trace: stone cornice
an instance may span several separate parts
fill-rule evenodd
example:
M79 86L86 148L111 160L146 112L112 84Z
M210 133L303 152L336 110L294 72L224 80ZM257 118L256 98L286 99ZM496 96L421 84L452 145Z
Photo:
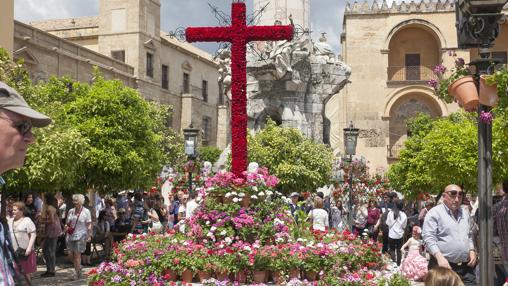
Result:
M376 0L370 5L367 0L353 1L347 0L345 10L345 15L366 14L384 14L388 13L392 14L419 13L454 12L454 0L420 0L402 1L399 5L394 0L390 6L389 6L386 0Z

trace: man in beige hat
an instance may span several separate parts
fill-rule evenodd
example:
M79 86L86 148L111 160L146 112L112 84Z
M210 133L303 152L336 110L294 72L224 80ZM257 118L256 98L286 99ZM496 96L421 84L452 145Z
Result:
M28 145L36 141L31 131L32 127L44 127L52 123L50 118L30 108L21 95L12 88L3 82L0 82L0 187L6 184L1 175L7 171L22 166L24 162ZM7 256L8 245L10 242L9 238L5 234L9 232L4 226L4 224L0 224L0 285L5 285L9 286L14 285L14 272Z

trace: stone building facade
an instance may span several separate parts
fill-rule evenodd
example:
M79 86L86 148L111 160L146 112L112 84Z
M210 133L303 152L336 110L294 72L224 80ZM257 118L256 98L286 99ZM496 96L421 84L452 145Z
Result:
M223 102L219 95L217 64L211 55L187 43L183 43L171 38L164 32L160 30L160 0L100 0L99 16L42 21L25 24L14 20L14 58L24 58L33 81L44 80L52 75L69 76L78 81L91 82L93 66L98 66L107 78L116 78L121 80L127 85L137 89L145 99L172 105L174 110L171 122L173 129L180 130L187 127L192 123L194 127L200 129L202 144L222 147L226 145L225 130L218 130L218 116L223 107Z
M407 137L406 120L421 112L426 113L434 117L445 116L460 109L456 103L446 104L435 96L432 88L427 85L427 81L434 78L433 67L442 62L449 69L454 66L454 57L449 54L464 58L466 63L479 56L477 49L463 50L458 49L455 23L454 0L434 0L395 4L389 5L384 1L346 3L341 40L343 61L351 67L352 71L349 84L342 90L339 99L340 113L339 128L332 130L332 136L338 136L342 142L342 129L351 121L361 130L358 141L357 154L365 156L370 162L371 170L382 172L393 162L397 160L399 151ZM493 56L506 59L508 48L508 24L502 24L501 33L492 49Z

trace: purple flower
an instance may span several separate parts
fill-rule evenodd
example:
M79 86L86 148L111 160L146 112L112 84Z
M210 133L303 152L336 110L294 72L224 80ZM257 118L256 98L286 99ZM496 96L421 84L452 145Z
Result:
M436 66L435 66L433 70L433 71L436 75L440 75L444 74L447 70L447 69L444 65L440 64Z
M114 275L116 276L112 277L112 281L116 283L118 283L122 281L122 277L118 275Z
M458 68L463 68L465 65L465 60L462 58L457 58L455 61L455 66Z
M493 119L493 114L490 112L481 111L480 116L480 121L486 124L491 124Z
M439 82L438 81L434 79L431 79L427 81L427 84L435 89L437 89L439 84Z

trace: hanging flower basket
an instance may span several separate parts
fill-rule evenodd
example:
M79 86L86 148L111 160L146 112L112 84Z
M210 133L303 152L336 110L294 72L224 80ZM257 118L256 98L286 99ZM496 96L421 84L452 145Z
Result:
M480 87L479 102L484 105L489 106L495 106L499 100L499 98L497 94L497 84L489 84L488 80L486 79L490 76L486 75L481 75L480 78Z
M466 111L472 111L476 110L479 102L479 98L477 89L472 76L465 76L456 80L448 86L448 92L458 101L459 105L463 106Z

